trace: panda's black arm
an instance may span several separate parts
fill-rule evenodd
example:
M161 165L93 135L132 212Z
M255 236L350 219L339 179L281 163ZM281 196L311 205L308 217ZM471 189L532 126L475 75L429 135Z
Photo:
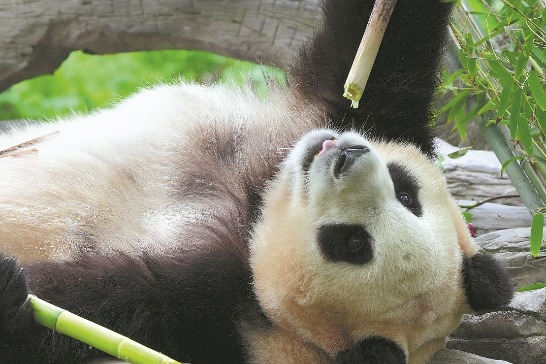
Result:
M359 108L355 109L350 108L350 101L342 97L344 84L369 17L374 0L324 0L324 25L302 51L291 69L291 84L312 103L323 107L332 120L333 126L344 129L352 127L361 128L375 136L405 140L416 143L427 154L433 154L433 141L430 126L430 107L438 78L437 73L446 35L451 5L441 0L398 0L382 43Z
M249 288L250 273L240 264L239 257L209 254L183 261L170 258L144 257L137 259L125 256L87 256L76 262L41 264L27 269L29 285L38 296L59 306L114 330L178 360L194 363L241 363L245 361L236 326L241 318L241 310L247 318L253 311L252 293ZM83 363L88 359L106 355L88 346L33 323L30 308L20 307L27 294L25 276L12 259L0 255L0 358L7 363Z
M466 298L471 308L476 311L485 311L499 309L509 304L513 296L513 286L510 278L504 267L496 260L492 256L482 253L478 253L470 257L463 257L463 279Z

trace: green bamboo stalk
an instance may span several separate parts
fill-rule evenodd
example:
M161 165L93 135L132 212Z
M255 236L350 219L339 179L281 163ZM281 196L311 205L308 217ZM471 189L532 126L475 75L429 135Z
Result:
M505 170L517 191L520 195L524 203L533 216L539 209L543 209L546 203L542 200L526 174L517 162L513 162L508 164ZM486 141L493 150L500 162L504 163L513 158L515 155L505 139L504 135L500 129L502 126L493 125L488 125L480 118L476 118L476 121L482 130Z
M381 42L397 0L376 0L361 42L345 83L343 96L351 101L351 107L358 108L360 99L361 99L378 52Z
M33 295L29 295L30 303L34 311L35 320L42 325L62 334L66 335L90 345L110 355L127 362L137 364L182 364L164 355L142 345L126 337L106 328L49 303Z

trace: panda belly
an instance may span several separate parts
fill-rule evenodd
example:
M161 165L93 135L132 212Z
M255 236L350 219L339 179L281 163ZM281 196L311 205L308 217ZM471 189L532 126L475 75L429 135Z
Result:
M53 124L35 125L0 136L0 150L37 138L42 138L28 151L24 150L0 161L0 207L3 217L0 221L3 251L17 256L24 263L54 259L67 260L78 254L94 251L101 253L142 251L159 252L168 247L190 226L213 217L216 202L213 193L197 193L190 189L222 188L214 184L229 180L230 188L238 188L241 195L247 193L245 183L252 190L259 191L262 185L275 171L273 167L282 154L300 134L323 120L310 113L287 113L281 104L291 102L288 92L275 95L269 100L261 99L247 90L231 89L219 86L177 85L159 87L142 91L111 109ZM257 159L255 149L263 153Z

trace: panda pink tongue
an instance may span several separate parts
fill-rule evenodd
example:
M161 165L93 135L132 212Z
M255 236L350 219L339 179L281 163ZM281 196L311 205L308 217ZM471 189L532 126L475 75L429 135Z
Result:
M321 156L331 149L335 148L337 144L336 141L328 139L323 142L322 149L318 154L317 156L319 157Z

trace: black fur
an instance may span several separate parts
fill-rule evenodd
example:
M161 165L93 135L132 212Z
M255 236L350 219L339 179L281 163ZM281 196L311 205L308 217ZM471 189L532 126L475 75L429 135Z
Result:
M473 310L478 311L494 310L506 306L511 300L513 296L513 286L507 272L501 264L488 254L478 253L471 257L464 257L463 262L463 273L465 293L469 304Z
M239 257L229 252L219 250L210 252L184 252L185 259L141 255L138 259L118 254L110 257L87 255L76 261L64 264L45 263L31 267L29 273L34 290L40 297L82 316L93 320L179 360L194 363L242 363L247 360L237 326L246 322L253 327L268 327L269 323L262 314L255 300L250 283L251 274ZM50 362L61 363L77 362L106 355L88 346L35 326L42 333L47 332L40 340L45 350L39 352L25 348L28 343L21 344L23 335L13 336L12 325L6 325L6 320L28 328L29 322L13 318L13 312L28 310L21 308L27 293L23 273L12 261L2 256L0 263L4 277L15 277L2 286L0 291L3 326L0 332L2 358L9 362L44 363Z
M28 295L28 291L26 278L24 270L17 263L15 259L0 254L0 354L1 362L7 362L14 363L19 362L24 359L23 353L28 352L28 347L38 347L40 342L40 333L46 330L34 322L32 307L26 302Z
M394 342L381 337L371 337L360 342L356 346L337 355L334 362L336 364L349 364L353 363L370 364L406 364L406 356L403 350Z
M412 176L410 172L400 165L395 163L389 163L388 168L394 187L396 196L405 207L417 216L422 216L422 207L419 201L419 192L420 186L416 178Z
M188 230L178 240L180 246L202 244L206 249L180 248L162 256L152 255L128 256L120 254L105 256L87 254L72 262L41 264L27 267L28 284L32 292L51 302L119 332L177 359L194 363L243 363L247 361L238 326L247 322L253 327L267 327L271 324L263 315L253 294L247 244L252 223L259 214L262 187L275 172L282 156L273 149L254 156L253 165L239 165L234 155L242 141L254 137L251 132L243 130L230 141L212 135L206 146L199 145L182 153L194 154L194 164L181 167L178 178L180 196L200 202L203 209L210 207L211 216L207 221ZM296 106L318 108L326 112L334 127L348 129L352 127L365 128L377 136L414 142L431 156L433 142L429 128L429 106L436 83L435 77L450 6L438 0L399 0L359 109L349 109L350 102L342 97L343 85L368 19L374 0L326 0L324 26L291 69L290 82L303 101ZM103 354L85 345L41 327L32 322L29 308L23 305L27 292L25 275L12 259L0 255L0 358L1 362L42 363L80 363ZM372 338L362 342L358 347L339 355L338 362L403 363L404 355L394 343L380 338ZM371 259L371 249L356 264ZM200 153L204 150L210 151L207 156ZM342 254L342 260L351 260ZM204 140L189 136L191 140Z
M318 233L318 241L320 250L325 259L334 262L345 262L355 264L364 264L369 262L373 257L373 240L365 228L359 225L335 224L325 225L320 227Z
M312 43L303 49L300 56L291 69L291 84L316 105L323 108L328 114L334 127L344 129L353 126L389 140L404 140L416 144L428 155L433 155L433 140L430 125L430 106L437 83L438 66L447 30L448 16L452 5L438 0L424 0L420 1L398 0L358 110L350 108L350 102L342 96L344 84L366 25L374 2L361 0L325 1L323 8L325 13L324 25L316 34Z

